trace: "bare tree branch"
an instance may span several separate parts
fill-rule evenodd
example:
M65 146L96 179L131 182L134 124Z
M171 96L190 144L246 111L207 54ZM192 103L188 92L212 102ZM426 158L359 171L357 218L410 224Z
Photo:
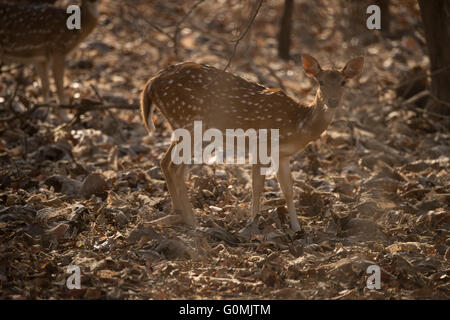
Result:
M175 55L178 60L179 56L178 44L179 42L179 34L181 30L181 26L198 6L207 0L199 0L193 4L182 18L177 22L175 26L175 30L173 35L168 32L164 30L159 26L150 21L144 17L142 17L143 21L147 23L151 27L162 34L166 36L172 41ZM132 9L136 12L139 12L136 8L128 3L125 3L126 6Z
M229 59L227 64L223 70L224 71L226 71L229 67L236 53L237 48L240 42L246 35L249 31L255 19L258 14L264 0L259 0L259 1L256 6L254 13L249 22L246 28L237 39L233 40L234 44L232 54Z
M181 26L195 9L206 0L199 0L195 3L194 3L181 20L177 22L175 31L173 37L174 52L176 57L178 58L179 56L178 47L179 35L181 28Z
M152 28L157 31L166 36L172 41L173 41L173 37L170 33L166 31L161 27L155 24L143 16L142 16L140 11L135 7L130 4L132 3L126 2L124 5L129 8L133 10L134 12L138 13L142 20Z

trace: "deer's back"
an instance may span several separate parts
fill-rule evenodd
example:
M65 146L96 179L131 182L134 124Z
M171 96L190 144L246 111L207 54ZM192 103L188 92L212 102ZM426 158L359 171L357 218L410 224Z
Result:
M66 53L76 47L78 43L82 40L84 32L80 29L69 30L66 24L68 16L64 9L45 4L20 4L0 3L0 55L8 57L23 58L27 58L35 56L47 56L53 53Z
M151 93L153 100L170 123L173 128L192 128L194 120L201 120L204 128L216 128L222 130L229 128L254 129L279 129L285 131L292 127L298 117L308 112L310 108L300 104L288 96L280 89L270 89L230 73L209 66L188 62L168 67L152 79Z

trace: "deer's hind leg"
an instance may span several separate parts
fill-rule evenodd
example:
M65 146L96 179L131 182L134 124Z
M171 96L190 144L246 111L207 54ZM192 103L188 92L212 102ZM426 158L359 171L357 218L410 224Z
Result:
M260 211L260 207L261 195L262 194L264 190L264 185L265 177L266 176L261 174L261 166L257 164L253 164L252 167L252 207L250 219L250 223L252 223Z
M192 205L189 199L185 182L185 170L186 166L183 163L176 165L172 163L175 172L176 178L176 186L178 194L182 207L182 211L183 219L186 224L194 226L197 225L197 221L195 217Z
M52 70L56 88L60 104L67 104L67 101L68 102L64 93L64 79L65 63L65 59L64 55L56 55L56 53L53 57L52 62Z
M168 149L163 156L160 162L160 165L166 181L167 186L172 202L174 211L177 213L182 213L183 207L181 203L177 193L175 184L176 178L175 172L171 168L172 161L171 156L172 149L176 146L176 142L172 142Z
M41 81L43 99L45 103L49 102L50 85L49 81L48 72L48 62L44 61L40 61L35 63L36 69Z
M181 215L184 222L189 225L195 225L196 223L194 215L189 200L187 196L187 192L184 180L184 164L175 164L172 160L172 150L178 144L174 140L171 144L161 160L161 168L165 177L168 189L172 202L175 213Z

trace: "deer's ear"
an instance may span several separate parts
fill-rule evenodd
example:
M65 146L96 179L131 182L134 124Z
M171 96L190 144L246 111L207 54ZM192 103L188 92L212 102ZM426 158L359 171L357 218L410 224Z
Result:
M317 78L318 75L322 70L317 60L311 56L306 54L302 56L303 69L308 76L313 78Z
M364 57L360 56L352 59L348 61L346 65L343 69L342 71L343 75L347 78L352 78L360 74L362 71L364 63Z

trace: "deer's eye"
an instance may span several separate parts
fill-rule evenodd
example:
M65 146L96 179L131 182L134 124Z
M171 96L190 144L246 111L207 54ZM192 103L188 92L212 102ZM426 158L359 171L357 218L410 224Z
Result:
M341 82L341 86L345 86L345 85L347 81L346 80L342 80Z

